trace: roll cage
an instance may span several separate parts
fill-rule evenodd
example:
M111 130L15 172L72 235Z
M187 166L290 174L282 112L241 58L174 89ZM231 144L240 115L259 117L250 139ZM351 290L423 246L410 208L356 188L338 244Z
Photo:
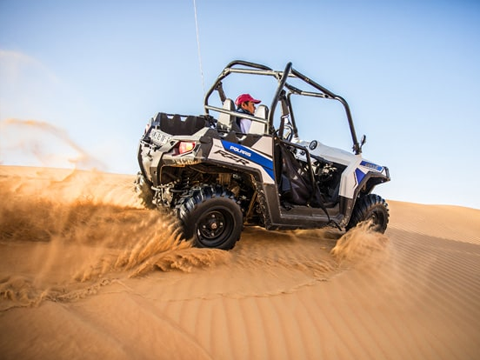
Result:
M215 92L217 92L223 104L227 98L223 89L222 81L228 76L232 74L247 74L274 77L278 82L276 90L271 102L270 110L266 119L250 115L242 114L242 117L265 124L269 135L277 135L282 138L284 131L284 125L290 121L293 132L293 136L298 137L298 129L296 125L291 99L291 95L299 95L326 99L337 100L343 105L347 118L353 144L353 150L356 155L362 153L362 147L365 142L365 137L363 136L361 142L358 141L349 105L345 99L327 89L293 68L291 62L287 63L283 71L274 70L264 65L240 60L236 60L229 63L223 70L205 96L204 101L204 107L206 116L210 116L210 111L213 111L226 114L233 116L238 116L237 112L211 105L209 102L211 95ZM304 90L294 86L288 82L289 78L297 78L314 90ZM274 126L274 114L278 103L280 103L282 112L280 126L276 130Z

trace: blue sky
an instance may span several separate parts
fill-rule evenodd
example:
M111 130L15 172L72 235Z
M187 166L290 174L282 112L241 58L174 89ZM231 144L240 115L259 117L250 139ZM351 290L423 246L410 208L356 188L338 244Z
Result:
M294 67L345 98L350 104L358 135L368 135L363 154L365 158L390 168L393 181L377 188L376 192L388 199L429 204L449 204L480 208L479 171L477 156L480 128L480 1L409 1L298 1L248 0L242 1L196 0L203 78L207 89L226 64L235 59L255 61L281 70L290 60ZM137 172L136 148L146 121L159 111L193 114L203 114L203 88L198 55L193 0L159 1L115 1L111 0L57 1L0 0L0 164L6 164L91 168L116 173L133 174ZM333 121L320 124L315 116L316 106L303 106L299 134L306 139L319 138L329 146L329 137L340 146L350 147L348 130ZM245 89L255 96L255 89Z

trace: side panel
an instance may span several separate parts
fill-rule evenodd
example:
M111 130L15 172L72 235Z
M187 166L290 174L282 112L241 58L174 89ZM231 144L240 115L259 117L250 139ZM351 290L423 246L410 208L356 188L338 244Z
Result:
M357 155L354 160L347 167L344 171L341 176L341 181L339 191L339 195L349 199L353 199L354 197L355 191L359 183L357 177L357 171L360 164L362 160L361 156Z
M262 182L266 184L275 184L273 166L273 159L269 156L262 154L260 151L254 150L254 147L246 147L240 144L230 142L225 140L213 139L213 145L207 159L221 163L228 164L238 167L244 167L248 170L255 169L261 173L262 177Z

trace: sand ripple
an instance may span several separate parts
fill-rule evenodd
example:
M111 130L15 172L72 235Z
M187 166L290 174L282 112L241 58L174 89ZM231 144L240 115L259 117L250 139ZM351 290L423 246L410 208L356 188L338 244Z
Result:
M206 359L476 359L480 350L480 211L474 209L389 202L392 216L386 235L369 232L363 225L344 235L334 230L306 230L270 232L256 227L246 228L236 247L230 252L195 248L178 237L178 222L166 214L142 209L132 191L133 176L87 172L0 166L0 327L0 352L5 359L33 358Z

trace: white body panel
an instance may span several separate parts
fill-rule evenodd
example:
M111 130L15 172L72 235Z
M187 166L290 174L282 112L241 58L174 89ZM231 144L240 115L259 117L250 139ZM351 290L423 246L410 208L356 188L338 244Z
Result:
M237 166L243 166L259 170L262 175L263 182L267 184L274 184L275 182L273 176L273 162L271 157L266 156L260 152L252 151L257 147L248 148L248 150L243 150L243 146L235 144L232 144L233 149L229 148L225 148L221 140L217 139L213 139L213 144L208 159L231 164ZM251 159L260 159L272 164L270 171L267 171L265 167L256 162L249 160ZM268 150L266 147L268 140L263 147L261 143L260 146L263 150ZM272 152L271 147L271 139L270 142L270 153Z
M384 167L379 166L369 162L360 155L355 155L341 149L330 147L318 142L313 150L309 148L311 141L299 141L298 144L309 150L310 154L320 157L328 161L340 164L347 166L346 167L341 176L341 181L339 189L339 195L349 199L353 199L355 195L355 190L359 185L360 182L367 173L372 172L383 173L381 174L386 175L386 171ZM303 161L307 161L306 154L296 154L297 158Z

